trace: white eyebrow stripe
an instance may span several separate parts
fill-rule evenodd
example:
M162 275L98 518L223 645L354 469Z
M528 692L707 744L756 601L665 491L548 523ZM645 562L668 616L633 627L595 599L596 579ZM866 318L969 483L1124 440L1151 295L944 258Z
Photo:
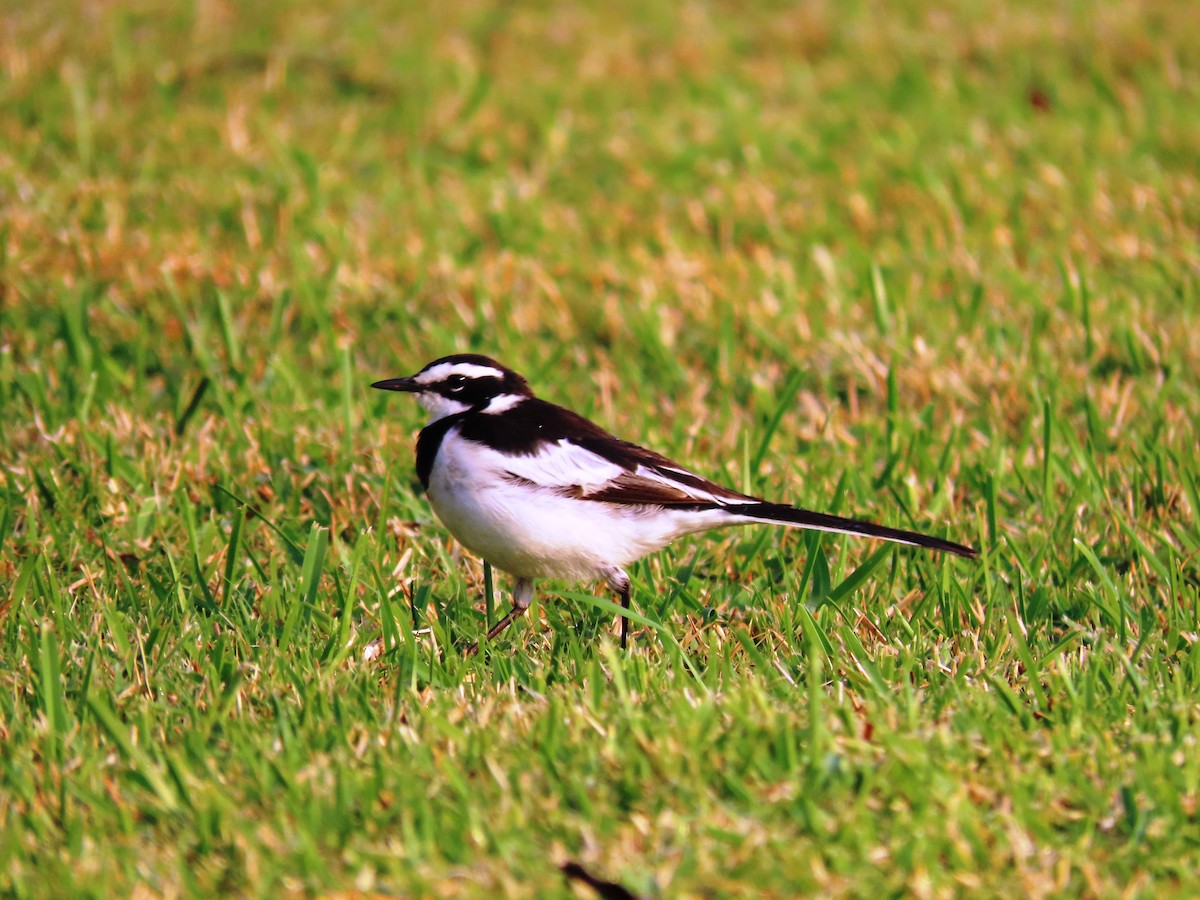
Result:
M492 367L469 363L442 363L416 375L414 379L418 384L427 385L442 381L455 373L469 378L480 378L491 377L500 379L504 378L504 373L497 369Z

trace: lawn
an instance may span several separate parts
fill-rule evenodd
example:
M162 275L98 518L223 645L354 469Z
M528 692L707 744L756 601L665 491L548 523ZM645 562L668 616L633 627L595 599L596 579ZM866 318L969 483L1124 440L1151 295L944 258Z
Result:
M1187 2L515 4L280 3L6 2L0 18L0 895L590 895L559 871L567 862L643 895L1190 896L1200 892L1200 70L1200 18ZM758 527L691 538L633 567L635 623L628 653L614 637L613 596L600 585L541 584L532 613L473 659L458 652L508 607L509 579L459 550L431 513L413 470L419 407L368 385L465 350L490 354L526 375L539 393L743 491L977 545L977 562L846 537ZM362 658L377 637L390 649L378 660Z

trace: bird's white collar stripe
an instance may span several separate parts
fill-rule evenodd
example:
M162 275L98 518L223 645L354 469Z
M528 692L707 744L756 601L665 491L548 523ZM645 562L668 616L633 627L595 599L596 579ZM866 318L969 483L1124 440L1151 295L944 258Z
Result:
M501 394L491 399L486 407L480 411L485 414L497 414L505 412L511 409L526 399L524 396L517 394Z

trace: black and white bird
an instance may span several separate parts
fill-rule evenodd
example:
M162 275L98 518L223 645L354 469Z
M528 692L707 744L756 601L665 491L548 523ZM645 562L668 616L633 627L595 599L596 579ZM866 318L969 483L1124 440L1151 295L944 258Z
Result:
M490 642L530 606L535 578L575 581L603 580L619 594L623 608L629 608L631 583L624 568L684 535L719 527L765 523L872 537L973 558L976 550L940 538L770 502L720 486L661 455L615 437L581 415L536 397L523 377L486 356L460 353L431 362L415 375L375 382L373 388L414 393L431 416L417 441L416 468L434 511L462 546L515 578L512 609L487 632ZM626 646L628 618L622 618L621 643Z

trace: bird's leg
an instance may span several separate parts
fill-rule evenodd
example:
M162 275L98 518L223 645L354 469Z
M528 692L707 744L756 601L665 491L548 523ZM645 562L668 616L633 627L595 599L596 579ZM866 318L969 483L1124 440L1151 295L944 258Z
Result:
M487 640L491 641L507 628L516 618L524 614L531 604L533 597L533 579L517 579L514 584L513 597L513 607L499 622L490 629L487 635Z
M606 578L608 585L620 595L622 607L626 611L630 609L631 595L631 582L629 577L622 569L616 568L607 573ZM621 646L623 650L627 648L627 638L629 619L624 614L621 619Z
M533 596L533 580L520 578L515 581L513 593L513 605L509 612L489 630L485 639L490 642L508 627L515 619L524 614L531 604ZM464 656L474 655L478 648L478 644L472 644L464 649Z

